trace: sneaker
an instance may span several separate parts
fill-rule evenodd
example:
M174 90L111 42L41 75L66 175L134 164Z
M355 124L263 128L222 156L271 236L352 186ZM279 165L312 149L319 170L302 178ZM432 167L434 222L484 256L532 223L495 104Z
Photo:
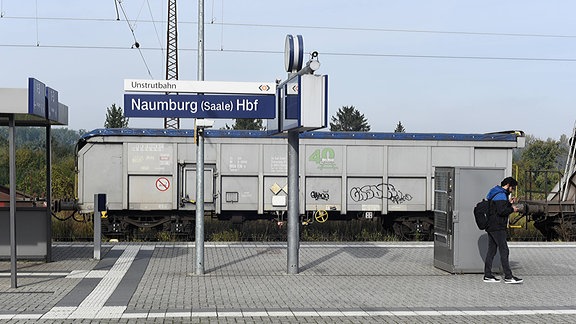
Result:
M516 277L513 276L512 278L505 278L504 281L507 284L519 284L523 282L523 279Z
M488 283L493 282L497 282L501 281L497 278L493 276L484 276L483 279L483 281Z

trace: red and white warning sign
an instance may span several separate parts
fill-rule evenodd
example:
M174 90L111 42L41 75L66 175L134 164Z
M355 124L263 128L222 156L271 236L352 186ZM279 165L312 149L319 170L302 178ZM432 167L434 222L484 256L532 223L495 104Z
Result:
M170 187L170 180L165 177L161 177L156 180L155 185L157 189L158 190L162 192L167 191Z

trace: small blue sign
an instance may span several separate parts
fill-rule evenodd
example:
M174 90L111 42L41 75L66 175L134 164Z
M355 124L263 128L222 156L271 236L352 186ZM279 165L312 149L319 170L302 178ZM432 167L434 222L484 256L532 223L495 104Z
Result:
M44 118L46 118L46 88L45 84L33 78L29 78L28 95L28 113Z
M168 118L211 118L215 119L219 118L226 119L271 119L276 116L275 95L212 95L188 94L168 95L164 94L124 94L124 116L129 117Z
M46 87L46 92L45 94L46 98L47 114L48 114L47 118L52 121L58 121L59 106L58 97L58 92L50 87Z
M328 106L328 75L319 75L305 74L303 75L298 75L293 78L286 81L277 87L278 107L278 112L279 118L278 127L276 130L276 122L269 127L272 133L276 133L296 130L300 132L323 128L327 126Z
M288 83L284 86L286 87L285 94L286 92L285 99L285 119L289 119L300 120L301 104L301 96L299 90L301 86L300 78L298 78L298 83ZM290 87L295 88L291 90L287 88Z

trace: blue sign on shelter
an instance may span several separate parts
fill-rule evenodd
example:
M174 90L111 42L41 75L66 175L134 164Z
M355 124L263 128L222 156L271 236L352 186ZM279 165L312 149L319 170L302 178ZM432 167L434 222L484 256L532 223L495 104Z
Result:
M28 94L29 98L28 103L28 113L34 115L44 118L46 118L46 88L45 84L33 78L29 78Z

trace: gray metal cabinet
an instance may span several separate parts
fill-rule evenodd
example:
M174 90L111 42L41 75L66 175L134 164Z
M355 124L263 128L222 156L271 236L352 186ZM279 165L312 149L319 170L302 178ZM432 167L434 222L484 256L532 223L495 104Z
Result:
M488 233L478 229L474 220L473 209L477 202L485 197L489 189L500 183L505 176L505 168L455 167L435 167L434 190L434 266L443 270L453 273L483 273L484 267L484 260L487 248ZM500 268L499 255L497 255L493 265L495 269Z

